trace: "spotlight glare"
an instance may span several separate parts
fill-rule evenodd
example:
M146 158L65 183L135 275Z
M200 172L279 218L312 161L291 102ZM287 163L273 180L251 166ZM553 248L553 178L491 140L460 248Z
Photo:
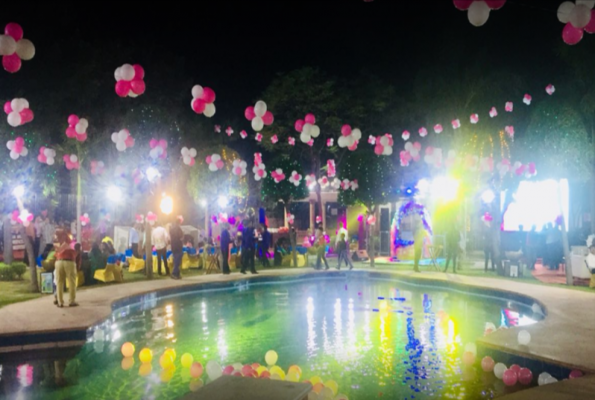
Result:
M15 187L12 193L15 197L20 198L22 198L23 197L25 193L25 189L23 185L18 185L20 186Z
M494 192L490 189L488 189L484 191L481 196L482 201L486 204L490 204L494 201L496 196Z
M122 193L121 189L115 186L110 186L107 191L107 198L112 201L117 203L121 201L123 196Z
M222 208L228 207L227 206L229 202L228 198L225 196L219 196L218 201L218 205Z
M147 179L151 182L153 182L156 178L160 176L160 175L159 171L155 168L153 167L149 167L146 171Z
M172 197L168 196L164 196L161 201L160 208L163 213L167 215L170 215L173 211L173 201Z
M208 207L207 206L207 200L205 199L201 199L200 201L200 205L204 208Z

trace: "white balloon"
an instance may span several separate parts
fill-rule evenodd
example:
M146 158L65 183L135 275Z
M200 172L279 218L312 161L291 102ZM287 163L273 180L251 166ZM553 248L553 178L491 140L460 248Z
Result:
M243 160L240 164L240 166L242 169L246 169L247 167L247 163L244 161Z
M411 142L407 142L405 145L405 150L410 151L413 149L413 144Z
M307 135L309 136L313 136L312 133L312 131L313 125L309 124L305 123L307 124L304 124L302 129L302 133Z
M217 171L217 166L213 163L209 165L209 170L213 172Z
M18 99L22 102L22 105L23 109L29 109L30 107L28 100L27 100L23 98L20 98L22 99Z
M19 154L17 153L13 150L10 153L10 155L11 159L15 160L19 158Z
M544 384L547 385L558 382L559 381L555 378L551 376L546 379Z
M19 112L14 111L10 113L7 118L8 124L13 127L17 127L21 125L22 121L22 119L19 113Z
M89 125L89 123L87 119L83 118L82 117L79 121L80 125L81 123L85 130L86 131Z
M154 149L156 153L156 154L158 157L162 155L163 155L164 151L164 149L163 148L158 146Z
M342 136L338 139L338 143L339 147L343 148L348 147L347 138L346 136Z
M199 98L203 95L204 90L202 86L198 85L195 85L192 89L192 95L194 99Z
M185 156L189 156L189 151L187 147L183 147L181 150L181 152L182 156L187 157Z
M128 137L129 134L128 133L126 130L122 130L118 133L118 137L119 141L125 141Z
M45 148L43 153L46 158L49 157L53 157L52 152L52 150L47 148Z
M121 152L125 151L127 147L125 143L126 142L120 141L119 140L116 144L116 146L117 150Z
M16 142L11 140L9 141L8 141L6 145L9 150L12 150L14 147L15 143Z
M531 342L531 337L530 333L524 330L522 331L520 331L518 335L518 341L519 345L526 346Z
M591 9L585 5L581 4L575 6L570 15L570 21L572 25L576 28L580 29L585 27L590 22L591 16Z
M393 148L389 146L385 146L383 154L386 156L391 156L393 153Z
M485 1L474 1L471 5L468 10L468 18L471 24L477 27L483 26L489 18L490 13L490 9Z
M352 136L345 137L346 141L345 140L346 146L347 147L351 147L355 144L355 140L353 136Z
M559 7L557 12L557 16L560 22L564 23L565 24L569 22L570 20L570 16L572 12L575 7L575 4L570 1L564 1Z
M157 159L159 155L158 155L157 151L158 147L157 147L153 149L152 149L149 154L151 158L156 159Z
M124 64L121 68L121 76L123 80L130 81L134 78L135 74L135 71L132 65L128 64Z
M576 4L579 5L584 5L590 9L593 9L595 6L595 0L576 0Z
M539 386L543 386L548 378L551 378L551 375L545 371L538 376L538 384Z
M128 97L133 98L135 98L139 96L131 90L130 90L128 94Z
M361 140L362 134L361 130L356 128L357 129L353 129L352 132L351 136L353 137L355 141L357 141Z
M213 155L212 155L211 159L212 163L215 163L221 160L221 159L220 155L216 154L215 154Z
M17 44L14 39L11 36L7 35L0 35L0 56L11 55L15 53L17 48Z
M82 119L81 122L77 123L76 127L75 125L75 130L78 134L82 134L86 132L85 131L84 124L82 124Z
M121 67L118 67L115 71L114 76L116 81L118 81L122 80L121 69Z
M20 100L22 99L13 99L11 102L11 107L14 113L15 112L20 113L24 108L25 110L25 103Z
M113 134L112 132L111 139L113 143L117 143L118 141L119 136L118 133L114 132Z
M307 144L311 139L311 136L303 132L300 135L300 139L302 142Z
M254 111L255 115L262 118L265 114L267 111L267 106L265 102L263 101L258 101L255 106Z
M496 377L497 378L501 380L503 377L504 372L508 369L507 368L506 365L502 363L499 363L495 365L494 370L494 374Z
M187 156L186 156L182 158L184 159L183 160L184 164L189 165L190 165L191 161L191 158Z
M22 39L17 42L16 49L17 54L22 60L27 61L31 60L35 55L35 48L33 44L30 40L26 39Z
M196 149L192 148L193 149L190 149L189 153L190 157L195 158L197 156L197 152Z
M252 127L254 131L261 131L264 127L264 123L261 117L257 116L252 121Z
M56 160L52 157L48 157L47 160L47 165L54 165L55 161Z
M387 146L389 145L389 141L388 137L384 136L380 139L380 144L383 146Z
M430 165L434 163L434 159L432 155L427 155L424 157L424 161L426 164L430 164Z
M216 108L213 102L208 104L206 104L205 109L203 113L205 117L210 118L214 116L216 112Z
M314 138L318 138L321 132L320 127L316 125L312 125L311 129L310 130L310 135Z
M79 160L78 159L77 155L72 154L70 157L70 161L73 163L75 163Z
M28 149L25 147L23 147L21 152L20 155L20 156L25 157L28 155Z

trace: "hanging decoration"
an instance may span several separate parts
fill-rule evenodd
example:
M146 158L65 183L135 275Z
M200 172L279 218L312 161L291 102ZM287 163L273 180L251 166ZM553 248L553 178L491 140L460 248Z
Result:
M569 45L576 45L583 39L585 31L590 34L595 33L595 12L593 9L595 2L590 0L576 0L576 4L571 1L564 1L559 7L557 13L558 20L565 25L562 32L562 37L564 42Z
M18 136L13 140L8 141L6 146L10 151L10 159L16 160L20 157L26 157L28 154L28 150L25 146L25 142L22 137Z
M50 165L48 166L54 165L55 161L56 154L55 150L42 146L39 150L38 160L40 163Z
M278 137L277 135L273 135L271 138L271 143L273 144L277 144L279 140L278 141Z
M404 141L408 141L410 139L411 135L409 131L405 130L402 134L402 138Z
M296 141L294 137L289 137L288 140L288 144L291 146L295 146L295 143Z
M230 125L226 130L226 135L227 133L228 137L231 137L233 135L234 131Z
M191 103L191 107L195 113L203 115L208 118L212 118L216 113L216 108L214 103L216 99L216 94L214 90L208 87L203 87L199 85L195 85L192 89L191 94L192 92L193 99Z
M423 127L418 130L419 135L422 137L422 138L427 136L428 134L427 128Z
M195 165L195 159L197 155L197 152L195 148L190 148L184 147L181 149L181 153L183 160L184 164L191 167Z
M86 141L88 136L87 132L89 125L88 119L83 118L79 118L77 115L73 114L68 117L68 122L69 126L66 131L66 136L71 139L75 139L82 142Z
M165 139L158 140L154 138L150 140L150 146L151 150L149 155L153 160L160 159L167 159L167 150L168 144Z
M302 176L295 171L292 171L291 175L289 179L289 182L293 184L297 187L301 184L302 178Z
M556 90L554 85L550 84L546 87L546 93L551 96L552 95L554 94Z
M16 23L10 23L5 26L4 35L0 35L0 54L2 57L2 63L5 70L10 73L17 73L21 68L22 64L22 60L28 61L35 57L35 47L31 41L23 38L24 36L24 32L21 26Z
M317 180L314 174L311 174L306 176L306 184L309 190L313 190L316 186L317 184Z
M393 148L394 142L393 138L391 134L388 133L378 139L376 143L375 150L375 154L378 156L384 155L385 156L391 156L393 153Z
M489 112L490 119L491 118L493 118L499 115L498 114L496 107L492 107Z
M360 129L352 129L350 125L344 125L341 130L341 136L338 141L339 148L343 148L347 147L351 151L355 151L357 148L357 146L362 137L362 133Z
M240 137L243 139L246 139L248 136L247 132L244 130L243 129L240 133Z
M134 138L130 134L130 132L126 129L122 129L121 131L113 133L111 137L112 142L116 144L116 147L119 152L123 152L130 148L134 147L135 142Z
M213 154L206 157L206 162L209 166L209 171L214 172L221 170L224 166L225 165L219 154Z
M327 174L329 178L332 178L336 176L336 165L335 160L327 160Z
M9 102L6 102L4 106L4 110L7 115L7 121L9 125L13 127L17 127L33 121L34 117L33 111L29 109L29 103L26 99L20 98L16 98Z
M300 133L300 140L304 143L308 144L312 139L318 138L321 132L320 128L316 124L316 119L314 115L310 113L305 116L304 120L297 120L294 125L296 131Z
M157 215L154 213L149 211L147 214L146 219L148 223L152 226L154 226L157 221Z
M286 178L284 174L282 169L279 168L274 171L271 172L271 176L277 184L281 182Z
M242 177L246 175L247 173L247 164L246 162L239 159L233 161L233 166L232 171L234 175Z
M84 215L81 215L80 220L82 226L84 227L90 224L91 221L89 216L86 212Z
M122 66L117 68L114 75L116 81L115 90L117 95L123 98L128 97L135 98L145 93L146 85L144 81L145 72L142 66L137 64L133 65L125 64Z
M467 11L468 19L471 24L476 27L481 27L488 21L491 10L498 10L504 6L507 0L454 0L454 4L456 8L462 11Z
M261 131L265 126L269 126L273 124L274 120L274 115L269 111L268 111L266 103L263 101L259 101L253 106L248 107L245 111L245 116L247 120L251 121L253 130L257 132Z
M526 93L523 99L523 103L529 106L530 105L531 105L532 100L532 96Z
M78 156L74 154L66 154L63 156L63 160L68 171L69 170L78 170L80 167Z

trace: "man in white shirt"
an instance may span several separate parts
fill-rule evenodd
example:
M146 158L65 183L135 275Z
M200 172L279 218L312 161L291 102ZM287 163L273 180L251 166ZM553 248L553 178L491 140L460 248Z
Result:
M134 257L137 258L141 258L139 252L139 240L140 242L139 233L140 228L139 224L135 224L130 231L129 236L129 246L131 249Z
M169 271L167 259L167 246L169 242L169 235L167 231L164 227L160 226L153 229L152 234L152 243L155 248L157 253L158 267L158 271L159 275L162 275L162 258L165 266L166 275L169 275Z

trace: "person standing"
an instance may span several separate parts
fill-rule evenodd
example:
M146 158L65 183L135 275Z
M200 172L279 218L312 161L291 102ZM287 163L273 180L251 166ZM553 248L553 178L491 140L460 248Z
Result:
M261 265L266 268L270 268L270 264L268 258L268 251L270 247L271 241L271 235L266 225L263 225L262 231L260 237L259 235L258 249L260 257Z
M326 240L323 234L318 238L317 261L316 266L316 270L321 270L322 268L322 264L323 262L325 266L325 270L329 270L329 267L328 262L326 258Z
M167 259L167 247L169 240L168 234L165 228L161 226L159 226L153 230L151 238L152 240L152 244L155 248L157 253L158 269L159 275L163 275L162 272L162 261L163 261L165 268L166 275L169 275L169 271Z
M135 224L131 229L129 235L129 247L131 248L133 256L136 258L141 258L139 252L139 246L140 238L139 231L140 229L139 224Z
M447 273L449 266L451 260L453 263L453 274L457 272L456 268L458 253L459 252L460 232L456 224L457 223L452 223L447 232L446 237L446 251L447 257L444 272Z
M246 270L249 266L252 274L257 274L255 267L255 232L252 219L248 219L243 231L242 240L242 266L241 273L246 275Z
M345 261L346 266L349 266L349 270L353 270L353 265L351 260L349 256L349 250L347 242L344 233L341 233L339 237L340 239L336 243L336 248L338 256L338 265L337 270L340 270L341 268L342 261Z
M173 224L170 229L170 236L171 248L173 259L174 264L173 269L171 276L172 279L177 280L181 279L180 270L181 265L183 256L183 243L184 235L180 225L180 218L178 218Z
M484 267L484 272L488 272L488 266L491 261L491 270L495 272L495 267L493 253L493 239L494 239L492 227L490 222L484 220L483 231L483 247L485 264Z
M57 296L58 307L64 307L64 302L63 298L65 281L68 280L69 290L69 307L75 307L79 305L76 302L76 279L77 273L76 268L76 252L70 247L70 239L67 233L62 230L58 230L56 233L56 268L55 272L56 274Z
M413 222L414 249L414 272L420 272L419 265L421 259L423 247L425 236L425 229L422 220L420 216L416 214L414 217Z
M222 272L225 276L230 274L229 259L229 249L231 241L229 230L229 224L226 223L222 225L221 240L222 268Z

